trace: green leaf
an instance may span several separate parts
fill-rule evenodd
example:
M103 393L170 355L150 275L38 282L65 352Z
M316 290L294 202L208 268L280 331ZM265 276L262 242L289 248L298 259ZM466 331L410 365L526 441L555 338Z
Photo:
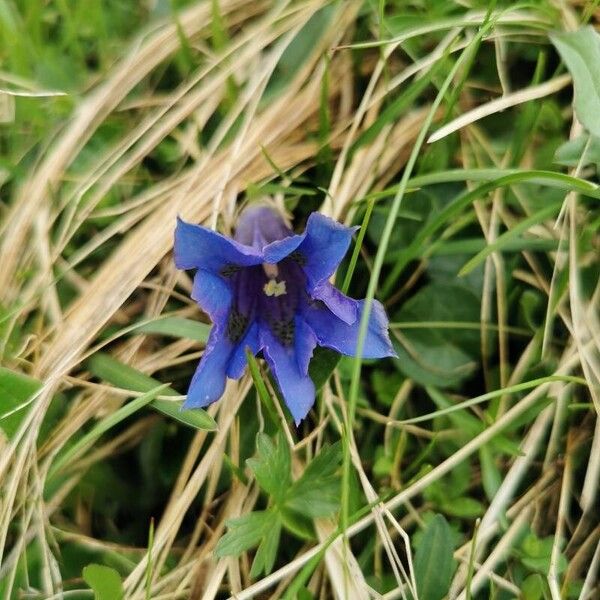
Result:
M452 531L444 517L438 514L428 523L415 555L414 566L418 592L420 600L440 600L447 594L456 565L453 555Z
M273 509L262 511L255 511L241 517L229 520L227 522L228 531L219 541L215 549L215 555L218 557L231 556L237 556L243 552L258 545L261 541L268 533L274 522L277 518Z
M338 468L341 461L340 442L322 449L318 456L307 466L303 474L292 486L289 490L285 504L286 507L303 515L314 518L327 516L332 514L338 510L340 505L340 486L337 474Z
M141 392L147 392L162 384L158 380L144 374L130 366L124 364L105 353L96 353L87 361L86 366L92 374L120 388ZM217 425L213 418L203 409L181 410L182 402L156 399L150 403L150 407L184 424L196 429L211 430L217 429ZM179 396L178 392L168 387L162 391L162 395Z
M541 575L537 574L532 574L525 579L521 585L521 594L523 600L542 600L544 597L544 592L545 588L544 581Z
M552 552L554 541L553 535L543 538L539 538L534 534L530 532L524 539L521 545L522 554L521 563L533 571L545 574L549 571L550 567ZM565 556L561 553L558 560L557 570L560 575L567 567L567 561Z
M281 431L277 436L277 446L265 433L258 433L257 438L257 456L246 461L247 465L253 472L260 487L267 493L272 496L275 502L279 504L283 501L291 483L291 460L289 447Z
M455 498L442 503L439 508L447 514L453 516L461 518L475 518L482 515L484 511L484 505L476 499L465 496L461 497Z
M141 324L133 330L133 333L139 333L156 334L181 338L191 339L205 343L207 341L211 326L194 320L178 317L164 317Z
M550 35L550 39L558 51L570 72L574 82L574 103L576 115L586 129L596 136L600 136L600 121L597 117L600 113L600 36L591 25L574 32L558 33Z
M309 375L313 382L317 391L321 389L337 366L341 358L341 354L329 349L321 347L317 347L314 351L309 367Z
M252 566L250 574L251 578L257 578L262 572L267 575L272 571L275 561L279 544L281 531L281 522L277 513L277 518L275 518L267 532L264 536L257 550Z
M577 166L581 163L582 167L592 164L600 165L600 137L584 134L574 139L567 141L556 150L554 158L554 162L566 166ZM583 162L580 161L583 156Z
M305 540L311 540L315 539L314 529L311 520L284 505L281 509L280 512L282 523L285 528L299 538Z
M31 406L28 402L41 387L41 382L26 375L11 370L6 368L0 367L0 427L9 439L13 437L25 417L28 413Z
M465 434L470 437L474 437L483 431L486 425L474 415L465 409L454 411L446 414L453 424ZM495 436L489 443L490 447L498 451L506 453L512 456L519 456L521 453L519 444L502 433ZM430 397L437 406L442 409L452 406L450 399L438 390L429 386L426 389ZM537 412L534 414L539 414L539 408L536 408ZM532 417L533 416L529 416L529 421Z
M381 370L374 370L371 377L371 383L378 402L387 407L391 407L393 402L404 379L404 378L400 373L394 372L389 373Z
M453 387L472 375L477 365L475 358L479 356L479 332L474 330L460 329L407 329L402 331L400 342L394 345L399 357L395 364L404 374L422 385L435 385L442 388ZM405 303L393 321L406 322L436 321L453 322L478 322L480 313L480 299L470 290L460 285L441 283L428 284Z
M103 565L95 564L90 564L83 568L82 576L84 580L90 587L94 593L95 600L121 600L124 596L124 592L121 578L118 572L114 569Z

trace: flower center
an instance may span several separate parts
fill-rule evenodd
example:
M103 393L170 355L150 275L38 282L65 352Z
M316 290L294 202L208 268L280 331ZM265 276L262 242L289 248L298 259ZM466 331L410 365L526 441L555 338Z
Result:
M306 295L305 288L306 281L304 273L298 261L292 256L276 264L264 264L250 267L238 268L234 265L227 266L220 274L231 282L234 299L228 318L227 335L232 342L239 343L252 322L257 321L262 327L267 327L284 346L291 346L294 342L296 313Z

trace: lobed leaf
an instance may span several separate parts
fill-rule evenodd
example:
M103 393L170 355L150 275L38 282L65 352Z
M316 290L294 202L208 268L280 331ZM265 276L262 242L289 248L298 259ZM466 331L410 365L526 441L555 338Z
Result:
M291 459L289 447L281 431L277 436L277 445L265 434L260 432L257 436L257 455L253 458L247 459L246 463L253 472L259 485L267 494L271 495L277 504L282 503L291 483Z
M215 555L220 558L226 556L236 556L249 549L258 545L278 518L276 513L273 509L261 511L254 511L235 519L231 519L227 521L228 531L219 541L215 549Z

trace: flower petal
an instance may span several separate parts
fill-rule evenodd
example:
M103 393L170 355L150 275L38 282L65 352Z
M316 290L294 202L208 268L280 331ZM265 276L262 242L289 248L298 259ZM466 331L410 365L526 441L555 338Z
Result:
M318 283L331 277L348 250L353 233L356 231L356 227L346 227L335 221L318 213L312 213L308 220L305 234L305 238L298 248L305 260L304 269L307 276L310 289L314 288Z
M315 334L303 318L299 316L295 316L295 326L294 343L296 354L296 358L300 371L303 375L307 375L309 364L313 354L313 351L317 344L317 338Z
M187 223L178 217L175 233L174 256L177 268L182 269L202 268L217 274L224 267L228 265L241 266L249 266L263 263L262 254L255 249L239 243L203 226Z
M199 268L194 277L193 287L191 296L202 308L209 316L213 322L218 324L224 328L232 301L233 296L232 291L226 281L210 272Z
M224 392L226 381L226 373L233 346L217 327L213 327L209 336L205 350L190 384L187 396L183 406L184 409L205 407L219 399Z
M297 249L304 240L306 235L302 234L303 235L291 235L287 238L272 242L266 245L263 249L264 262L274 264L282 260Z
M277 382L283 397L297 425L303 420L315 402L315 387L309 376L301 372L295 346L284 347L273 335L268 328L263 327L260 334L263 345L263 353Z
M244 372L247 365L246 347L255 355L261 350L259 335L259 327L255 320L247 331L245 335L235 348L231 356L227 370L227 377L234 379L239 379Z
M289 237L293 234L279 213L273 208L263 205L256 205L245 208L240 215L237 224L234 236L235 240L247 246L251 246L260 252L269 244L277 240L282 240Z
M356 301L357 311L356 321L352 324L348 324L334 315L326 308L318 308L311 306L305 308L305 319L317 337L319 344L350 356L355 356L356 353L360 323L364 307L364 300ZM362 354L363 358L379 358L396 355L388 336L388 320L383 307L378 301L374 300L370 314L367 333Z
M321 282L312 290L311 295L313 299L320 300L327 306L332 313L349 325L353 324L357 320L358 306L358 301L348 297L332 285L329 281L326 280Z

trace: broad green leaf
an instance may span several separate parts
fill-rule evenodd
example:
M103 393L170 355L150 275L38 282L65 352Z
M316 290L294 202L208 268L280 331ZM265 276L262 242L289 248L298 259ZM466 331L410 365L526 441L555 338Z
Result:
M521 590L522 600L543 600L545 588L544 580L540 574L532 574L525 579L521 585Z
M404 379L404 378L400 373L394 372L389 373L381 370L374 370L371 377L371 383L378 402L385 406L390 407L392 404Z
M118 387L140 392L147 392L159 386L161 382L129 366L124 364L105 353L96 353L85 364L92 374ZM215 430L217 425L213 418L203 409L181 410L182 402L162 400L158 399L151 402L150 406L154 409L195 429ZM177 392L168 386L160 395L179 396Z
M574 84L574 103L576 115L586 129L596 136L600 136L600 121L598 117L600 113L600 36L591 25L573 32L557 33L550 35L551 40L572 75Z
M420 600L441 600L448 592L452 576L456 567L453 555L452 531L443 516L438 514L428 524L422 537L414 558L414 567L418 593Z
M228 531L219 541L215 549L215 555L218 557L231 556L237 556L243 552L258 545L263 538L268 532L277 517L273 509L263 511L255 511L241 517L228 520L227 525Z
M475 518L482 515L484 511L484 505L476 499L466 496L461 497L448 500L440 505L440 509L445 513L449 515L461 518Z
M330 481L323 482L320 487L311 487L304 485L295 490L286 503L286 507L298 512L308 517L315 518L323 517L331 515L340 509L340 484L338 479Z
M311 520L303 515L291 509L284 505L280 510L280 514L283 526L289 531L299 538L306 540L311 540L315 539L314 528Z
M402 330L400 341L394 344L400 358L394 363L406 376L423 385L434 385L444 388L453 387L472 375L477 366L476 359L479 355L480 334L477 330L457 329L410 329ZM480 313L480 300L474 293L465 287L454 284L436 283L425 286L405 303L402 308L395 316L394 321L399 322L441 321L448 322L478 322Z
M291 483L291 459L289 447L283 435L279 432L276 445L265 433L258 433L257 438L257 456L246 460L248 465L253 472L260 487L273 498L276 503L281 503Z
M559 146L555 153L554 162L566 166L578 166L580 162L582 167L592 164L600 165L600 137L591 136L591 141L589 134L584 134Z
M309 375L313 382L317 391L323 387L338 364L341 358L340 354L332 350L318 346L314 351L309 367Z
M263 538L257 550L252 566L250 574L251 578L256 578L263 572L266 576L272 571L275 561L279 544L281 531L281 522L277 513L269 528Z
M144 323L134 329L132 333L140 333L157 334L179 338L187 338L205 343L207 341L211 326L200 322L185 318L177 317L165 317Z
M84 580L90 587L93 591L95 600L121 600L124 595L122 580L118 572L114 569L103 565L95 564L91 564L84 567L82 574Z
M31 406L28 402L41 387L41 382L33 378L0 366L0 427L9 439L12 438L22 421L28 413Z
M288 491L285 506L306 516L316 518L330 515L339 509L340 501L340 489L339 478L336 473L341 460L340 446L339 442L331 446L324 448L319 454L306 468L303 474L292 486Z
M530 532L524 539L521 545L522 556L521 561L525 566L532 570L545 575L549 571L554 541L553 535L543 538L539 538L534 534ZM567 561L565 556L561 552L557 567L558 573L562 573L567 568Z

